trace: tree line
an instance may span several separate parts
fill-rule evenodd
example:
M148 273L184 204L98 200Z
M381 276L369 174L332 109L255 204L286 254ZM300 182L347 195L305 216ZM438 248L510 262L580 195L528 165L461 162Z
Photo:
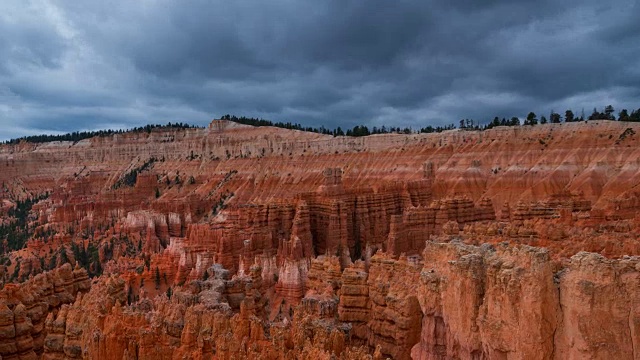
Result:
M132 187L136 184L138 174L148 169L157 161L159 160L154 157L151 157L142 164L142 165L132 169L128 172L116 182L112 187L112 189L117 189L124 186ZM176 181L180 180L178 176L176 176Z
M94 245L92 241L89 241L86 249L82 242L78 244L74 242L71 243L71 248L74 255L74 259L79 266L87 270L87 272L90 277L99 276L101 275L103 270L100 261L98 248Z
M592 114L586 116L583 111L579 117L570 109L565 111L564 116L551 110L548 117L543 115L539 117L533 112L529 112L525 119L516 117L504 118L496 117L487 123L483 123L472 119L460 119L458 129L481 130L490 129L497 126L509 126L532 125L551 123L574 122L589 120L612 120L632 122L640 122L640 108L630 111L623 109L615 117L615 110L612 105L608 105L601 111L594 107ZM344 130L339 126L333 129L322 126L318 127L304 126L298 123L286 122L275 122L264 119L225 114L220 119L253 126L268 126L318 133L328 135L358 137L379 134L397 133L401 134L424 133L437 133L457 128L453 123L443 126L433 126L429 125L415 130L409 127L400 127L386 126L369 128L365 125L357 125L350 129ZM165 125L148 125L125 130L106 130L75 132L59 135L38 135L26 136L5 141L4 144L17 144L21 142L40 143L56 141L71 141L75 142L92 137L106 137L114 134L150 132L154 129L180 129L201 128L203 127L181 123L169 123Z
M589 116L584 116L584 110L579 117L570 109L565 111L563 115L552 110L548 117L543 115L539 117L533 112L529 112L525 119L517 117L505 118L495 117L486 124L470 119L460 119L458 128L469 130L485 130L500 126L519 126L526 125L530 126L539 124L569 122L576 122L588 120L612 120L632 122L640 122L640 108L629 113L628 109L623 109L615 116L615 110L612 105L608 105L600 112L596 107ZM394 133L404 134L423 133L437 133L457 128L454 124L443 126L428 126L415 130L409 127L374 127L370 129L364 125L357 125L345 131L340 127L329 129L322 126L318 128L306 127L296 123L286 122L273 122L269 120L225 114L220 119L227 120L247 125L258 126L271 126L294 130L298 130L337 136L346 136L355 137Z
M629 113L627 109L622 109L618 114L617 119L615 115L615 108L611 105L607 105L601 112L595 107L589 116L585 116L584 110L580 116L578 116L570 109L565 111L563 117L561 114L551 111L548 118L543 115L539 118L534 112L530 112L524 120L523 125L533 125L551 123L572 122L576 122L588 120L604 120L632 122L640 122L640 108ZM488 128L507 125L508 126L520 125L517 116L507 121L504 117L502 120L496 117L485 127Z
M265 119L231 115L227 114L220 117L221 120L227 120L246 125L257 126L269 126L282 128L292 130L298 130L336 136L347 136L354 137L367 136L377 134L401 133L408 134L415 133L416 131L408 127L403 128L399 127L388 127L384 126L380 127L375 126L370 129L365 125L357 125L350 129L344 130L339 126L334 129L325 128L324 126L318 127L305 127L298 123L284 122L273 122ZM443 126L429 126L419 129L417 132L424 133L441 132L447 130L455 129L454 124Z
M50 194L46 193L44 194L16 201L15 206L9 209L7 213L8 222L0 223L0 253L23 249L28 240L33 234L34 229L29 226L29 217L32 206L42 200L47 198Z
M107 137L115 134L134 133L150 133L154 129L182 129L201 128L201 127L180 122L178 123L172 123L170 122L165 125L155 124L151 124L140 127L137 127L125 130L113 130L81 131L83 132L78 131L65 134L53 135L49 134L43 135L32 135L8 140L3 143L8 144L17 144L21 142L37 143L41 143L57 141L70 141L75 142L94 137Z

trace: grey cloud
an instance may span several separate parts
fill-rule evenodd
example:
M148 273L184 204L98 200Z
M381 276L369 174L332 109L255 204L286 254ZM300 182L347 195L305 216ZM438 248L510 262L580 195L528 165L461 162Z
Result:
M135 126L167 120L202 124L226 112L318 126L388 125L416 127L456 123L461 117L487 121L495 116L521 116L531 110L545 115L548 111L613 104L617 108L638 108L637 96L640 91L640 68L635 60L640 56L640 29L635 18L639 4L634 0L619 0L605 4L597 1L499 1L333 0L306 2L287 0L265 1L243 0L229 2L197 0L186 2L163 0L136 2L110 0L97 3L67 0L27 3L9 0L0 7L22 22L0 16L0 89L7 89L13 96L1 97L0 124L21 123L23 131L68 131L113 126ZM11 135L22 131L14 126ZM14 136L1 132L0 138Z
M61 58L65 51L66 46L63 39L57 34L50 24L45 23L27 22L23 22L19 19L12 18L11 13L7 13L2 17L0 17L0 48L2 51L2 59L0 59L0 73L8 73L12 68L19 67L36 67L55 68L60 66Z

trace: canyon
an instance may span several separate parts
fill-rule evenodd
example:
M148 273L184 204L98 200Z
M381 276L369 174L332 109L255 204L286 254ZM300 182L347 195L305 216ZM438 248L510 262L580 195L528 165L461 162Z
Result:
M334 136L272 127L256 127L215 119L205 128L155 128L147 132L128 132L70 142L0 144L0 224L11 230L1 244L0 273L0 359L335 359L640 359L640 148L638 123L601 121L492 128L484 131L456 130L427 134L382 134L359 137Z

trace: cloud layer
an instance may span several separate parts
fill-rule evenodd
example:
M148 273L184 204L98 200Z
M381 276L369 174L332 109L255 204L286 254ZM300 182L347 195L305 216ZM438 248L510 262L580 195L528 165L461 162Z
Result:
M313 2L286 0L263 1L159 0L85 2L72 0L4 0L0 7L0 140L35 133L138 126L149 123L184 122L202 125L225 113L259 117L325 127L367 125L423 126L455 123L462 117L486 122L495 116L524 116L530 111L546 114L571 108L577 113L610 104L617 108L640 108L640 2L633 0L610 1L516 1L322 0Z

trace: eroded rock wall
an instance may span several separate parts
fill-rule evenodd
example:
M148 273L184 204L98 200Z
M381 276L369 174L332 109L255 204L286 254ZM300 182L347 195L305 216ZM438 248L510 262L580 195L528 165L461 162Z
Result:
M0 145L1 224L16 222L10 210L28 196L41 196L24 218L25 246L2 241L0 308L0 354L5 358L201 359L206 358L352 358L495 359L636 358L636 317L640 221L636 215L640 202L634 187L640 178L638 142L630 130L640 125L605 121L491 129L483 132L451 131L439 134L389 134L358 138L338 137L272 128L256 128L216 120L206 129L154 130L149 133L129 133L68 143Z

